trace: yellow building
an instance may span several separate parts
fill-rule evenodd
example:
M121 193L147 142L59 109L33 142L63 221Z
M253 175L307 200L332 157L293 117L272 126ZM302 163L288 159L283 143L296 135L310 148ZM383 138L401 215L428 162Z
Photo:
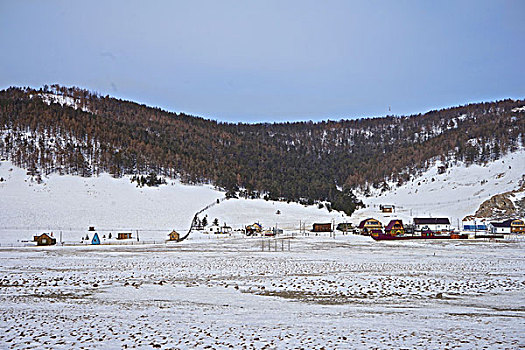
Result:
M168 239L170 241L178 241L180 238L179 232L178 234L174 229L168 236L169 236Z
M383 227L381 222L373 218L368 218L368 219L361 221L358 227L359 230L360 228L361 234L368 235L373 231L371 230L382 230Z

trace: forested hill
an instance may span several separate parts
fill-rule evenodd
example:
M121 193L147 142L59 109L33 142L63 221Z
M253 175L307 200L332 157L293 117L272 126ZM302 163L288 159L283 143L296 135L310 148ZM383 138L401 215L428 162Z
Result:
M333 207L351 213L356 205L351 189L387 186L387 182L404 183L412 175L428 167L433 160L440 159L448 163L459 161L477 163L490 161L523 145L525 125L525 100L508 100L474 104L409 116L335 121L264 124L239 124L223 123L183 114L172 113L76 88L67 88L54 85L37 90L26 88L10 88L0 92L0 155L33 173L48 174L53 172L86 176L107 172L116 177L128 174L155 174L179 178L188 183L211 182L232 192L241 189L243 195L262 195L272 199L313 202L317 200L331 202Z

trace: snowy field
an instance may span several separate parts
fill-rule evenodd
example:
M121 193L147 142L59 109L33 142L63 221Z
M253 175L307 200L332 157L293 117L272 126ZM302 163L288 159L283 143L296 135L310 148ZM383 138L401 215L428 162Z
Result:
M119 349L123 348L270 349L275 348L336 349L351 348L516 349L525 347L525 246L523 242L488 242L472 241L377 243L366 237L348 235L304 237L300 235L283 240L252 238L196 239L172 245L0 248L0 348L5 349Z

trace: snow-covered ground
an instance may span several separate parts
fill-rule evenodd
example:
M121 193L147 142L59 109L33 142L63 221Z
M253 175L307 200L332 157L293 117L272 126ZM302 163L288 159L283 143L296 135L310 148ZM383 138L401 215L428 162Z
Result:
M31 239L35 233L52 232L58 239L61 235L63 241L79 243L89 226L94 226L103 236L120 231L131 231L148 241L162 241L173 228L181 233L187 232L195 212L224 197L224 193L208 185L194 186L184 185L177 181L154 188L139 188L127 178L115 179L107 174L92 178L52 175L41 184L31 181L25 170L18 168L8 161L1 161L0 166L0 194L0 244L12 244ZM210 224L216 217L221 225L226 224L236 229L259 221L266 229L275 226L288 230L298 230L301 223L309 230L314 222L352 222L356 224L366 217L374 217L386 224L393 218L399 218L411 223L413 217L430 216L435 217L444 216L450 218L453 226L459 227L463 218L474 213L482 202L494 195L516 189L525 174L525 150L520 150L484 166L475 165L450 167L444 174L438 174L438 164L408 183L382 194L376 193L373 197L362 198L367 207L359 210L350 218L339 212L293 203L238 199L226 200L202 213L199 218L206 216ZM380 204L392 204L396 206L395 214L380 214ZM192 235L191 239L198 239L199 235Z
M480 204L494 195L518 189L520 180L525 177L525 149L507 155L496 161L483 166L477 165L466 166L462 165L451 167L442 174L438 174L438 163L420 176L400 187L392 186L391 190L381 194L377 193L373 196L368 198L361 197L367 207L356 211L352 217L354 223L372 216L386 224L392 219L397 218L402 219L406 222L411 222L413 217L448 217L452 225L459 229L464 216L475 214ZM395 205L395 213L389 214L380 213L379 205Z
M175 245L23 248L0 248L0 348L53 349L189 348L204 349L279 348L339 349L402 348L516 349L525 347L525 246L518 242L485 242L463 241L377 243L367 237L348 235L334 237L298 236L282 243L272 238L231 238L209 241L185 241ZM261 251L263 241L271 243L272 251Z
M481 241L377 242L368 237L336 233L335 237L298 234L299 223L305 223L308 230L314 222L349 221L341 213L290 203L235 199L224 201L200 214L237 228L258 221L264 225L284 228L287 235L276 239L272 238L194 234L186 241L174 244L29 247L20 247L18 243L44 231L62 232L64 242L79 242L89 226L95 226L100 233L138 230L142 240L163 241L171 228L185 233L196 211L225 196L211 186L186 186L176 182L156 188L138 188L126 178L115 179L107 175L90 178L52 175L41 184L33 183L23 170L6 161L0 163L0 250L0 348L52 349L189 348L325 348L329 349L352 348L525 348L525 241L489 242ZM475 211L480 203L491 195L515 189L524 172L524 152L518 152L485 167L477 166L452 168L440 176L434 168L417 180L382 196L367 198L368 208L359 211L350 221L357 223L362 217L373 216L386 222L389 218L378 213L378 204L396 204L396 213L389 216L405 218L426 215L460 218Z
M166 185L139 188L127 178L116 179L105 173L98 177L84 178L73 176L52 175L41 184L31 181L25 170L12 165L9 161L0 162L0 178L4 179L0 184L0 244L12 244L22 240L30 240L36 233L53 232L58 239L61 232L63 241L70 242L79 242L87 233L88 226L93 226L102 234L115 236L117 231L132 231L135 236L138 229L141 240L162 241L173 228L182 234L187 231L196 212L219 199L224 198L224 192L219 191L208 185L196 186L184 185L177 181L173 181ZM257 221L267 228L276 226L287 229L298 229L301 222L307 224L306 229L311 229L314 222L342 222L346 216L334 211L330 213L325 209L319 209L315 206L306 207L296 203L274 202L262 200L230 199L212 207L200 215L202 219L206 214L209 224L217 217L221 226L225 223L237 229Z

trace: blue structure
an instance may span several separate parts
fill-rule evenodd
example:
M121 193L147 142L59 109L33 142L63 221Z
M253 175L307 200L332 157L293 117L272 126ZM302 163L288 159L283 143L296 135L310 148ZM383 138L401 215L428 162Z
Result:
M98 234L99 233L95 233L92 240L91 244L94 245L100 245L100 240Z
M488 229L486 225L484 224L479 224L475 225L464 225L463 229L466 231L487 231Z

